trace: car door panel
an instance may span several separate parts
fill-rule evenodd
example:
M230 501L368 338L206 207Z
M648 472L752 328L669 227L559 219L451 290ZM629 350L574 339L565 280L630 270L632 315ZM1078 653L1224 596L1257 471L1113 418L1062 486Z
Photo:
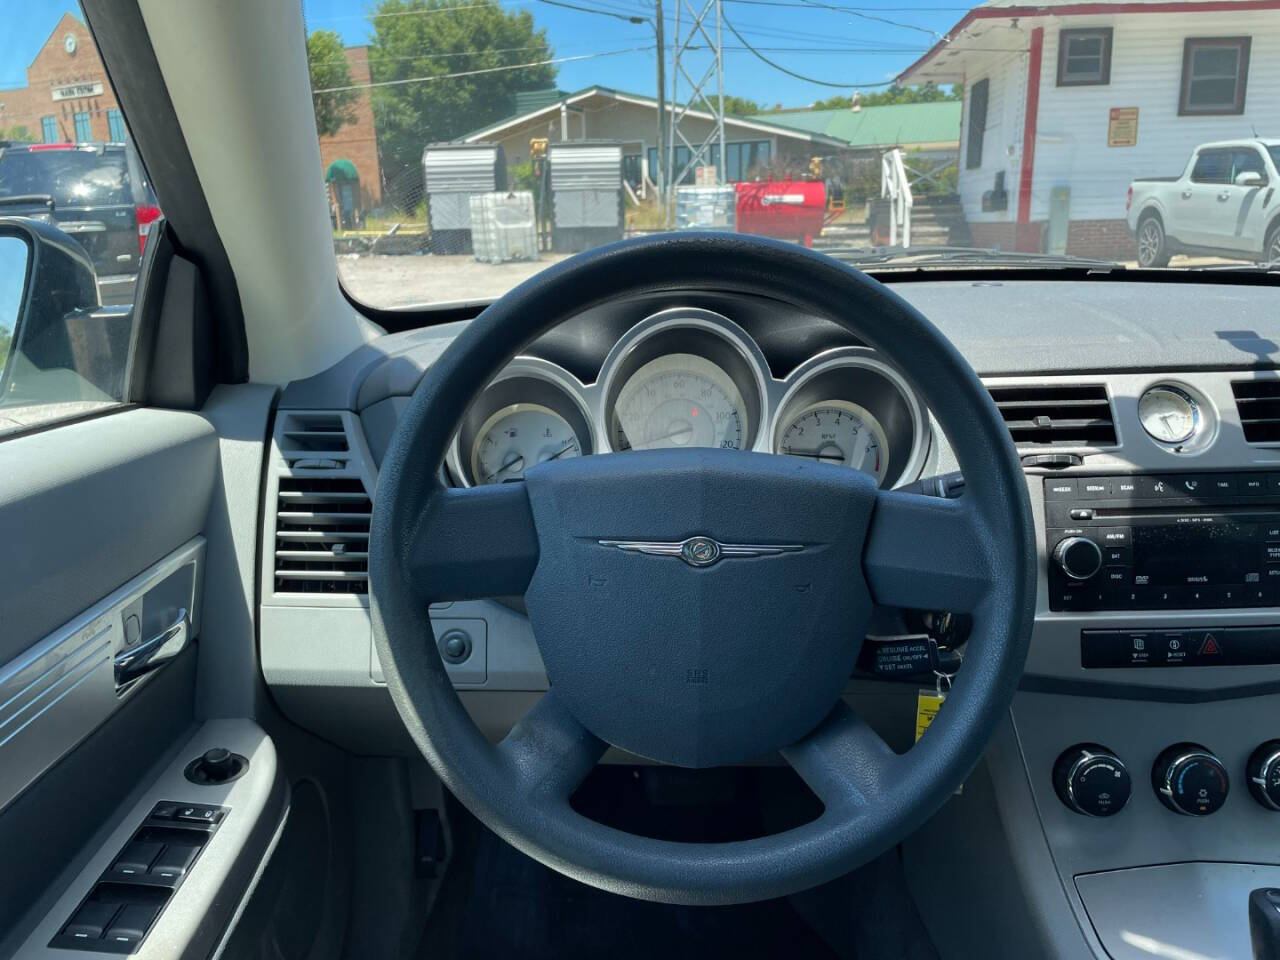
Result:
M7 663L62 624L94 605L120 586L202 532L209 509L217 473L218 444L213 427L199 414L136 408L0 442L0 538L11 561L0 585L4 626L0 633L0 663Z

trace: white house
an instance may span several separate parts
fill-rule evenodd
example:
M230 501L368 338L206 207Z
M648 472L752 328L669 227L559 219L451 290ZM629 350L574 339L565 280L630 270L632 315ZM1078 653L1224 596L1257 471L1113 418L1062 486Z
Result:
M1034 6L996 0L970 10L947 36L898 77L902 84L964 82L959 190L975 243L1006 248L1130 258L1134 247L1124 220L1127 186L1134 177L1179 175L1196 145L1209 141L1256 136L1280 136L1280 0L1092 0L1037 0Z

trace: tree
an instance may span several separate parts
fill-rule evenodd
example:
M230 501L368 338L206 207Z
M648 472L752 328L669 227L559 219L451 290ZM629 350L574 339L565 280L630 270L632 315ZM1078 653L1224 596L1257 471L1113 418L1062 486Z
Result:
M899 104L910 104L957 100L962 98L963 89L961 83L954 84L945 90L931 83L920 87L890 87L882 91L867 93L859 93L859 106L866 107ZM812 105L812 109L822 110L829 109L846 109L852 107L852 96L835 96L816 102Z
M0 140L16 141L21 142L34 142L36 138L30 132L27 127L20 125L16 125L8 128L0 128ZM3 356L3 351L0 349L0 356Z
M531 13L506 11L496 0L380 0L372 16L373 35L370 47L371 74L375 85L373 103L382 165L388 182L406 183L413 180L413 170L419 171L425 144L454 139L513 113L516 92L554 87L556 68L545 62L554 56L543 29L536 29ZM418 193L392 198L399 204L416 202Z
M313 100L318 132L323 137L335 135L344 125L355 121L354 105L358 99L359 91L352 89L333 89L348 87L353 83L349 65L341 37L336 31L317 30L308 35L306 43ZM329 93L314 93L322 90L335 90Z
M750 99L732 95L728 95L723 98L725 114L740 116L752 116L760 113L762 109L760 104ZM703 100L706 109L710 110L715 102L715 97L708 97Z

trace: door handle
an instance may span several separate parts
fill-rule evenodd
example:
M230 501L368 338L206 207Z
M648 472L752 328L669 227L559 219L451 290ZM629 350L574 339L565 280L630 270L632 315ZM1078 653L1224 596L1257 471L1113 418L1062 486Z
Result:
M187 608L180 608L176 620L169 626L156 635L116 655L113 662L116 690L134 680L163 666L185 649L189 640L190 622Z
M1230 199L1230 195L1229 191L1224 191L1217 194L1217 201L1224 202Z
M1184 199L1190 199L1192 196L1192 191L1188 189L1181 192L1181 197Z

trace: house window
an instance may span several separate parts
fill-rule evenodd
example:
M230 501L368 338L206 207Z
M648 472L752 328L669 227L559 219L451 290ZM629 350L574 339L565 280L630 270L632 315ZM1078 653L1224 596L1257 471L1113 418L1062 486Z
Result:
M1185 40L1180 94L1179 115L1219 115L1242 114L1244 109L1251 37L1228 37L1224 38L1189 38Z
M107 114L109 133L109 140L113 142L125 142L127 135L122 113L117 109L108 109Z
M981 167L982 162L983 144L986 123L989 89L989 79L984 79L974 84L970 93L969 114L966 147L966 169L974 169Z
M74 113L74 120L75 137L77 142L85 142L92 139L90 121L90 114L86 112L84 113Z
M1089 29L1064 29L1059 32L1059 44L1057 86L1094 85L1105 85L1109 83L1113 32L1111 28L1093 28Z
M43 142L48 143L58 142L59 136L56 119L54 116L44 116L41 120Z

